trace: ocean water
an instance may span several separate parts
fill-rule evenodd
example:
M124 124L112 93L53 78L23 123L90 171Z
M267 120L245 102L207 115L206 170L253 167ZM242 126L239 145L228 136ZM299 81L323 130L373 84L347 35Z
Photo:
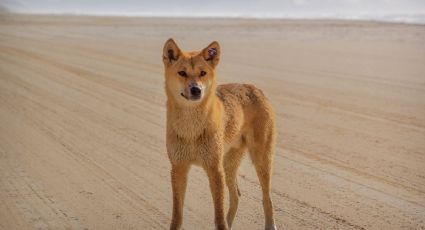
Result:
M111 0L0 0L0 9L21 13L44 14L102 15L129 16L170 17L246 18L269 19L335 19L368 20L422 24L425 24L425 0L231 0L216 0L212 1L196 0L123 0L117 1Z
M358 20L404 23L425 25L425 14L360 14L356 15L352 14L319 14L297 15L292 14L260 13L233 13L211 14L207 13L197 14L196 13L188 14L171 12L167 13L149 12L139 12L141 13L133 12L129 13L123 12L80 12L76 11L72 12L52 11L46 12L29 12L25 11L20 13L40 14L69 15L82 15L105 16L143 17L155 17L196 18L224 18L257 19L305 19L312 20L317 19Z

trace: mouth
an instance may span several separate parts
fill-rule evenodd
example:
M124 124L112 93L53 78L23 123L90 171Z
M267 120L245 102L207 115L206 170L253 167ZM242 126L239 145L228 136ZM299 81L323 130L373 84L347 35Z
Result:
M199 96L193 96L193 95L189 97L188 97L182 93L181 92L181 96L187 100L193 101L197 101L201 99L201 98L200 94Z
M181 95L181 96L188 100L189 100L188 96L187 98L182 92Z

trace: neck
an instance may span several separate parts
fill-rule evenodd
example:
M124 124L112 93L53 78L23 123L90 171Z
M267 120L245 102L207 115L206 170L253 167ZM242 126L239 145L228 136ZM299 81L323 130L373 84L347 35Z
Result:
M219 107L217 103L218 98L215 91L215 87L210 90L208 95L206 95L201 102L195 105L188 106L176 103L176 99L168 97L167 106L167 123L168 127L173 129L176 134L182 138L189 140L192 140L197 138L204 132L205 128L210 127L210 125L217 122L217 114L220 114Z

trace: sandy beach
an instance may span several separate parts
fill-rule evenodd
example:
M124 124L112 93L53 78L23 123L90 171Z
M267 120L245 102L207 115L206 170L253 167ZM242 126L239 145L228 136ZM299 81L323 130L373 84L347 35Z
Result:
M425 26L363 21L218 19L183 19L112 17L0 15L0 229L167 229L170 222L172 201L168 160L165 145L165 97L161 46L172 36L184 50L199 50L215 39L221 43L222 57L218 72L218 83L252 83L263 90L275 108L279 133L272 183L277 229L425 229ZM192 167L186 196L183 225L185 229L214 229L212 201L206 175L199 167ZM264 225L260 186L249 158L245 157L239 173L239 185L242 194L233 229L263 229Z

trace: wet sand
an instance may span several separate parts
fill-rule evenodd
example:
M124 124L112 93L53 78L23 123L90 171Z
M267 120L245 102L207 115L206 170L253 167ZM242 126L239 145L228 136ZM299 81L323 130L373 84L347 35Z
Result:
M222 47L222 57L218 72L219 83L252 83L262 89L275 107L279 133L272 185L278 229L425 229L425 26L371 22L294 20L181 19L48 16L4 16L0 17L0 229L167 229L170 221L172 202L169 171L170 167L165 148L165 101L163 69L161 57L163 42L173 36L184 50L198 50L217 39ZM190 172L184 212L184 229L213 229L213 207L206 176L200 168L194 166ZM239 185L242 195L233 229L263 229L263 217L260 187L250 160L246 156L239 172Z

